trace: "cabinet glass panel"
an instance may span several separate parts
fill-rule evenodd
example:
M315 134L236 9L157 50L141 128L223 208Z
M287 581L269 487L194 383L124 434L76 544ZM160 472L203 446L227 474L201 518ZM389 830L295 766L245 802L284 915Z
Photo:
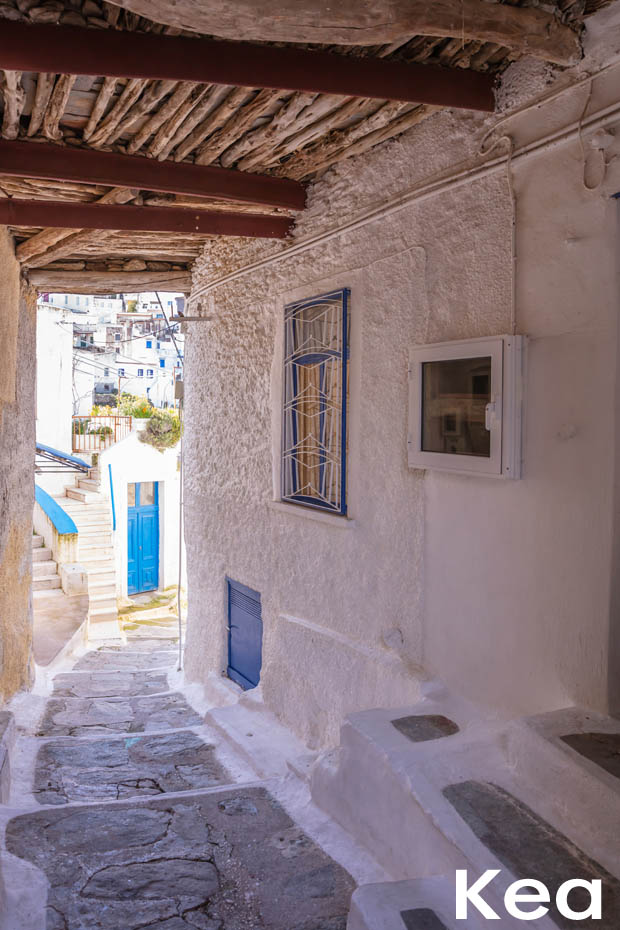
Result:
M425 362L422 366L422 451L482 457L490 457L490 433L485 427L485 407L491 400L491 357L462 358Z

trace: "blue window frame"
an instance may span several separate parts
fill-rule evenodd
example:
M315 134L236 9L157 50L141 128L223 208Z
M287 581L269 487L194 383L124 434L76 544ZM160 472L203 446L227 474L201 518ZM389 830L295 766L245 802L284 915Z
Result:
M146 348L152 348L152 340L148 339L150 340L146 340Z
M344 289L292 304L285 308L284 382L281 474L282 478L281 496L283 500L344 515L347 511L346 476L349 314L350 290Z
M120 377L124 377L125 373L125 369L123 368L119 368L118 370L118 374Z
M139 377L143 377L144 375L144 369L140 368L138 368L137 371L137 376Z
M160 358L159 363L160 368L165 368L165 359L161 359Z
M147 377L153 377L154 375L154 370L152 369L147 369Z

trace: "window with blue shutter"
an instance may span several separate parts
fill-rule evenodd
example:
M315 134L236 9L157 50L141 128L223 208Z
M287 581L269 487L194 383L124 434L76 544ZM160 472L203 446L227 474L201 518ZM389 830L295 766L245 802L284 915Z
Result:
M285 310L284 382L282 451L282 500L346 515L346 469L349 315L350 292L347 288L289 305Z

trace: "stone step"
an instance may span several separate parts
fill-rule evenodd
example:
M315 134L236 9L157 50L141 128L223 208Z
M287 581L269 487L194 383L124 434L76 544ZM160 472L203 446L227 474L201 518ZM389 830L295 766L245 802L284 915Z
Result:
M237 699L237 703L227 706L218 706L211 709L205 716L205 723L221 736L226 743L234 747L240 756L244 757L259 778L279 777L288 773L288 760L297 758L307 751L305 746L265 708L261 700L249 691ZM248 744L247 732L252 732L252 739Z
M61 579L56 573L44 576L38 576L33 578L32 585L33 592L49 589L61 587Z
M502 739L506 762L511 766L518 765L519 779L527 796L535 797L538 812L571 839L593 858L615 873L618 862L617 839L620 834L620 721L584 708L572 707L513 722L507 729ZM570 817L566 816L567 806L570 810Z
M44 561L51 560L52 552L51 548L42 547L34 548L32 552L32 556L33 562L39 562Z
M32 538L32 545L33 549L41 547L44 545L44 540L43 536L38 535L34 534Z
M73 487L67 487L65 493L67 498L89 504L97 504L103 502L101 496L92 492Z
M353 893L346 930L460 930L464 921L455 919L455 883L447 878L438 877L425 879L362 885ZM466 925L467 930L483 930L484 918L475 916L475 908L469 907ZM497 913L502 910L501 901L494 900L487 894L485 898ZM503 912L502 917L506 927L516 928L517 923L512 921Z
M424 702L408 708L365 711L351 714L341 729L340 749L323 756L310 772L312 800L373 853L376 860L396 879L410 879L436 875L452 876L457 868L479 877L490 868L500 873L494 882L499 900L513 881L531 877L546 883L553 895L559 883L577 877L602 880L608 915L600 925L601 930L615 930L620 924L620 864L617 853L617 838L620 834L617 780L603 769L600 777L592 770L589 781L580 770L580 762L568 758L573 749L548 742L546 748L537 744L524 719L505 723L492 718L429 681ZM564 926L557 914L537 920L540 930ZM556 732L570 733L571 725L565 722ZM610 792L603 783L608 777L616 783ZM620 731L619 722L607 726Z
M117 600L115 591L113 588L110 592L104 593L92 593L92 588L89 598L90 603L95 609L104 608L112 608L117 611Z
M549 913L554 922L549 926L568 927L572 925L556 906L554 898L559 886L577 877L587 881L601 881L604 907L599 930L616 930L620 924L620 865L617 854L617 834L609 851L615 865L614 874L610 874L601 864L590 858L562 832L554 828L524 801L495 783L471 779L452 783L443 788L443 794L484 850L487 861L491 860L490 868L498 867L506 870L498 878L498 887L503 890L504 876L509 875L508 883L534 877L549 889L552 897ZM572 892L571 907L578 911L586 910L589 903L589 894ZM547 917L537 920L537 926L545 927Z
M45 589L37 590L33 588L33 599L36 605L40 607L42 603L48 600L51 602L58 602L67 597L60 586L60 588Z
M118 616L116 606L112 607L103 607L99 606L93 609L89 609L89 618L93 621L116 620Z
M104 534L109 534L111 530L109 517L106 515L98 521L92 518L88 519L79 519L75 520L79 533L82 538L96 538Z
M94 571L104 571L115 572L115 561L108 556L106 556L99 558L80 558L80 564L85 568L87 572Z
M65 512L78 515L99 516L104 514L108 515L110 511L108 504L104 501L87 503L75 500L65 495L54 498Z
M91 569L87 569L89 591L93 590L94 583L98 582L115 584L116 580L116 575L115 570L107 568L93 568Z
M50 559L39 562L33 562L32 569L34 577L40 577L50 575L56 573L57 569L57 563Z
M110 593L108 592L116 593L116 588L113 582L105 580L101 578L99 573L95 572L91 572L89 575L89 590L96 595Z
M84 564L93 561L99 561L103 559L113 561L114 549L108 545L102 545L100 546L92 545L86 546L79 546L78 551L79 563Z
M99 481L91 478L86 478L78 477L76 480L76 487L83 490L95 492L99 492Z
M105 528L102 524L100 529L96 524L86 528L87 529L80 528L78 544L82 543L88 546L98 546L100 545L111 546L113 538L111 531Z
M78 509L67 508L66 512L70 514L78 525L85 525L90 524L99 525L103 524L110 525L111 521L110 509L106 506L83 505Z

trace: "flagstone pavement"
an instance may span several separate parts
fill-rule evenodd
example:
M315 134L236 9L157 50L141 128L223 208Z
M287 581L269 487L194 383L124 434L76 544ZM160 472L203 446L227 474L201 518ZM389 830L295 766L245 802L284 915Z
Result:
M41 924L27 930L261 930L345 930L353 879L303 832L269 791L269 784L234 779L218 756L218 740L182 694L169 689L167 673L176 661L173 647L159 640L134 639L124 647L105 646L84 655L71 670L57 675L46 708L32 732L21 732L19 739L35 742L28 809L7 821L4 852L36 867L47 879L47 902L41 906Z

